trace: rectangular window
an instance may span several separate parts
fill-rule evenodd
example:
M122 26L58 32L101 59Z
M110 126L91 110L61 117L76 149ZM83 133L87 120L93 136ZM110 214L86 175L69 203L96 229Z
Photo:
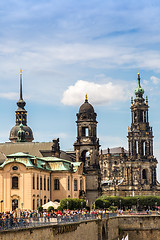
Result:
M33 173L33 189L35 189L35 175Z
M77 179L74 179L74 191L77 191Z
M39 190L39 175L37 175L37 190Z
M48 192L50 188L49 179L48 177L47 183L48 187Z
M40 177L40 190L42 190L42 177Z
M13 178L12 176L12 189L18 189L18 177L14 176Z
M42 206L42 199L40 199L40 206Z
M44 176L44 190L46 190L46 176Z
M54 190L60 190L60 184L59 179L54 179Z
M89 136L89 132L88 127L82 127L82 136Z

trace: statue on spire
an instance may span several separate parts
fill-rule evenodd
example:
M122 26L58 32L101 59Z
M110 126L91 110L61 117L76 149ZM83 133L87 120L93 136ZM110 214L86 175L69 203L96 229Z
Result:
M26 141L25 138L25 132L23 128L23 124L21 123L19 127L20 127L20 128L17 135L18 135L17 143L18 142L25 142Z

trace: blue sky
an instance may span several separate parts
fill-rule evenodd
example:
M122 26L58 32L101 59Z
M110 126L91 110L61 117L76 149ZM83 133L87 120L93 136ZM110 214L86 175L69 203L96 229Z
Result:
M23 82L24 98L27 103L26 108L28 112L28 125L33 129L35 141L49 141L59 136L62 149L72 149L76 136L76 115L87 91L89 102L92 103L97 113L98 127L98 136L103 149L110 147L123 146L127 149L127 130L130 123L130 98L134 93L137 83L137 72L140 71L142 85L149 100L150 109L149 113L150 121L154 134L154 154L160 161L160 113L159 109L160 99L160 1L150 1L100 0L77 1L73 0L49 1L45 0L33 1L1 0L0 5L0 107L1 114L0 135L0 142L8 141L9 132L15 121L16 102L18 98L19 84L19 69L23 68ZM160 166L157 171L160 173Z

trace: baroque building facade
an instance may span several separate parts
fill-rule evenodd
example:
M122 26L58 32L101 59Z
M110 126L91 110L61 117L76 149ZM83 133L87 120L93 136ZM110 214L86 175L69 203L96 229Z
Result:
M86 185L85 180L85 176L83 166L83 162L74 161L76 155L72 152L67 152L60 150L59 138L55 139L51 142L33 142L33 133L30 127L27 126L27 112L24 108L26 104L22 96L22 71L20 71L20 100L17 102L18 108L16 112L16 125L11 129L9 138L11 142L4 143L0 143L0 198L2 206L2 211L9 211L17 208L34 210L46 203L50 201L59 201L65 198L84 198L85 189Z
M55 157L41 157L41 158L28 154L21 152L8 155L5 161L0 166L0 199L3 200L2 211L6 211L15 210L16 208L25 209L30 209L34 210L46 203L50 201L59 201L65 198L79 198L79 191L85 191L85 177L83 173L83 164L80 162L73 162L62 159Z
M149 109L148 102L148 96L145 100L143 96L144 91L140 83L140 75L138 72L138 85L135 91L135 99L131 98L131 127L128 127L128 151L126 151L122 148L112 154L108 148L107 154L101 151L100 158L100 163L102 175L102 190L103 194L112 195L124 196L145 195L160 195L160 186L157 180L156 173L157 164L157 160L153 154L153 135L152 128L149 124L148 109Z

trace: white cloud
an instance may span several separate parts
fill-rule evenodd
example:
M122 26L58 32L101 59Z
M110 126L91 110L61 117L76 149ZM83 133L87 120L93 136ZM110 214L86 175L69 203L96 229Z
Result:
M6 93L0 93L0 98L3 98L11 100L15 100L16 99L17 101L18 98L18 94L14 92L8 92Z
M160 81L160 79L154 76L151 76L150 78L155 85L157 85Z
M79 105L83 102L85 94L87 93L89 100L90 101L94 104L101 104L105 105L110 103L114 101L123 101L127 100L129 95L129 91L127 87L121 84L113 84L112 82L108 82L105 84L100 84L92 82L90 82L82 80L78 80L74 85L69 86L67 90L63 93L63 97L61 101L63 104L68 105Z

